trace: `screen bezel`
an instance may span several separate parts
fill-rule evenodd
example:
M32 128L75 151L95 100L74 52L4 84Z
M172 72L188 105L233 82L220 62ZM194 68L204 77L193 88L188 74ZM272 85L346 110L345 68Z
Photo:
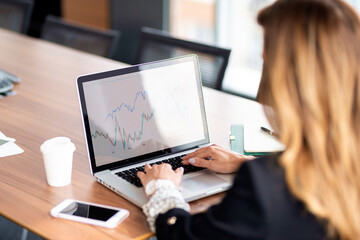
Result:
M79 76L77 79L77 86L80 105L87 148L92 174L109 169L114 169L130 165L131 164L135 164L150 160L150 159L157 158L173 154L179 152L195 148L201 145L208 144L210 141L205 109L202 87L201 76L199 67L198 58L195 54L180 57L142 64L132 66L119 69L85 75ZM193 62L196 75L197 85L197 89L199 93L199 98L200 104L204 106L201 109L204 131L204 138L198 141L178 146L173 147L158 151L142 155L127 159L122 159L118 161L111 163L99 166L96 165L93 143L91 136L90 125L86 104L83 84L87 82L104 79L151 69L177 64L186 62Z

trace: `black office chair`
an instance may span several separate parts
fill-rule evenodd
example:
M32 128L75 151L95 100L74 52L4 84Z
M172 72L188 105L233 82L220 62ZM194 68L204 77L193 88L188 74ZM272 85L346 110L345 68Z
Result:
M120 32L113 30L103 31L63 21L62 19L54 16L48 15L44 23L41 35L41 38L46 40L80 50L102 56L112 58L115 52L118 42L120 36Z
M27 33L33 8L33 1L27 0L0 0L0 27L3 28L21 33Z
M158 60L184 55L189 54L195 54L199 57L200 69L202 77L202 82L204 86L210 87L218 90L222 90L222 84L224 76L231 50L223 48L207 45L201 43L184 40L172 37L169 33L155 29L146 27L142 27L140 35L139 46L136 58L137 63L141 63Z

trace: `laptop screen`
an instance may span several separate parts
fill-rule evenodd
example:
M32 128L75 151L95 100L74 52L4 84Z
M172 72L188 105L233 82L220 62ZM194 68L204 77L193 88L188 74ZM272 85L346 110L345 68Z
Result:
M195 147L209 142L202 92L198 61L195 55L194 55L139 65L107 72L87 75L78 78L78 85L80 101L83 115L85 131L92 168L107 168L142 161L151 157L156 157Z

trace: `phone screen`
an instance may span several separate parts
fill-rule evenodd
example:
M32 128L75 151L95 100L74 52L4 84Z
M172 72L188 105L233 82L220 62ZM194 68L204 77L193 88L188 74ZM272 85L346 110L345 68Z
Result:
M86 204L77 202L72 202L72 203L68 205L65 209L63 209L60 213L76 216L103 221L107 221L109 219L119 211L111 209L90 205Z

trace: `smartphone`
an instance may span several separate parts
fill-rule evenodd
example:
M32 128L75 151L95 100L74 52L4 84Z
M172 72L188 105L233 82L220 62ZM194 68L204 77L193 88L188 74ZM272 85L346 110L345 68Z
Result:
M0 139L0 148L1 148L7 145L7 144L15 142L15 139L12 138L2 137Z
M67 199L50 210L50 215L54 217L66 219L99 226L110 228L114 228L125 219L129 216L129 210L97 204L86 202L71 199Z

